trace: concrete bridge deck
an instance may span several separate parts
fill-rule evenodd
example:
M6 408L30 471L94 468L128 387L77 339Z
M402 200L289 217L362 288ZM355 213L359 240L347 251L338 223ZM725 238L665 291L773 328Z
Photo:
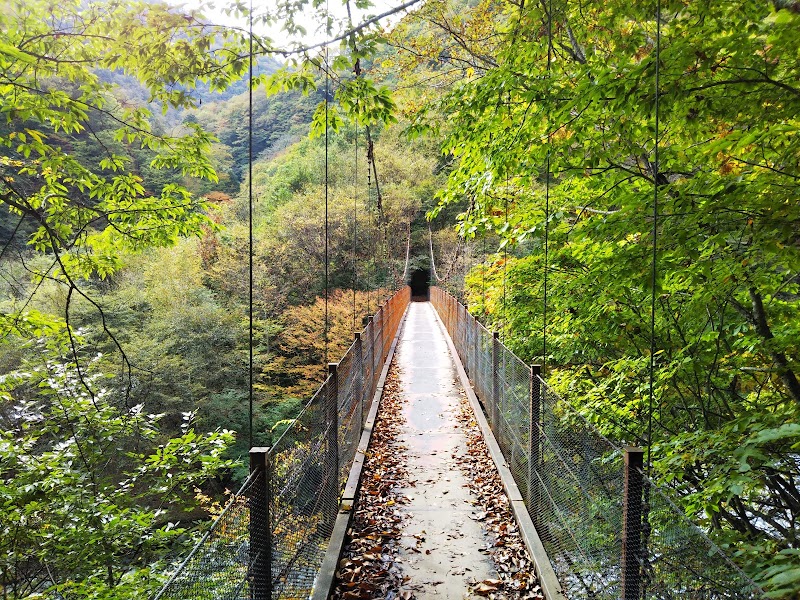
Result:
M487 537L475 516L478 500L468 487L469 482L457 463L466 448L466 436L457 419L463 391L442 327L430 303L412 302L409 307L404 328L395 355L401 394L405 397L400 442L407 447L407 469L413 486L401 491L409 500L401 509L405 516L400 554L401 567L415 598L458 600L471 596L474 582L495 578L499 575L486 551Z

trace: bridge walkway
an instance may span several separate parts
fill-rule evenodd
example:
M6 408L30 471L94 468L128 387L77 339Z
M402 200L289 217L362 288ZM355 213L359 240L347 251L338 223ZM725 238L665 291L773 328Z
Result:
M430 302L411 302L398 337L363 470L359 472L362 487L355 502L355 515L348 523L349 538L344 547L332 598L440 600L476 599L484 597L529 599L542 598L530 554L512 512L512 501L482 437L490 430L476 403L470 403L471 388L442 320ZM374 542L376 522L383 531L394 531Z
M464 393L445 339L445 333L430 303L415 302L410 304L395 357L401 394L405 400L400 441L407 449L406 467L413 486L401 491L409 501L400 509L404 516L400 558L403 572L418 599L432 598L460 600L470 595L474 582L498 577L492 560L486 553L487 537L476 517L478 501L458 463L466 449L466 436L457 419L461 399Z

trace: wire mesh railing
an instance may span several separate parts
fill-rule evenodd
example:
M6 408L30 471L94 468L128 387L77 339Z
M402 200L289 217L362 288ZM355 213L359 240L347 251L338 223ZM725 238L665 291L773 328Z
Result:
M455 298L440 288L431 288L431 301L450 335L475 391L482 403L491 428L517 484L567 598L678 599L738 599L763 597L763 591L737 567L701 529L694 525L672 501L666 491L644 475L641 449L620 447L604 437L541 379L537 365L526 365L481 324Z
M240 598L248 596L249 533L250 511L249 499L252 491L264 482L263 472L253 471L238 491L231 499L198 543L175 571L153 600L172 598L196 598L200 599L222 597Z
M152 600L216 599L283 600L306 598L310 596L330 539L338 511L339 497L354 459L370 401L376 391L380 374L410 299L410 289L405 287L393 295L373 316L338 363L331 363L326 380L272 447L251 449L251 474L187 557Z

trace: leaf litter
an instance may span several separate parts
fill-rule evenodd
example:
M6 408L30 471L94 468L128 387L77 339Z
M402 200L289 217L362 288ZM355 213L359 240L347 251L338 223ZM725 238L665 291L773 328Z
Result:
M471 518L481 524L490 541L485 550L492 559L499 577L476 582L473 586L473 593L494 600L526 600L543 598L534 570L533 563L527 551L514 518L497 469L490 455L465 393L461 389L457 422L467 438L466 452L457 452L452 455L467 479L469 488L478 499L479 510L473 512Z
M398 369L393 361L390 367L362 473L360 490L348 536L336 574L336 582L331 598L338 600L411 600L414 594L408 590L401 590L404 580L397 558L398 546L402 530L403 515L399 509L408 499L399 491L410 485L406 468L407 448L398 441L403 423L402 407L405 402L398 379Z
M404 421L402 411L405 400L400 390L397 366L391 363L362 476L359 497L336 575L336 582L331 598L335 600L413 600L414 593L397 560L404 516L399 507L409 502L400 490L414 486L406 469L408 449L398 441ZM467 479L469 488L477 499L477 509L470 517L480 523L489 541L483 550L492 560L499 576L472 583L472 593L490 600L541 600L543 596L534 572L533 565L518 529L496 468L491 458L463 389L460 393L459 411L456 418L467 439L466 449L455 452L451 455ZM424 536L415 536L418 544L424 540Z

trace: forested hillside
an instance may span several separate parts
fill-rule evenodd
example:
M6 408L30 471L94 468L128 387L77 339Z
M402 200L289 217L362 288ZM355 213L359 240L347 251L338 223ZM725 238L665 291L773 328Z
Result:
M279 44L241 29L212 27L200 14L156 3L131 4L8 0L0 8L0 580L5 597L143 598L159 586L169 561L185 553L248 470L251 313L253 318L253 444L268 445L282 432L369 315L414 268L428 269L432 252L441 281L526 361L543 363L549 383L614 442L645 447L655 480L671 488L682 510L774 597L796 597L800 588L800 382L800 243L799 47L800 4L793 2L652 3L547 1L538 3L422 1L390 31L331 21L328 47ZM283 19L290 34L306 4L302 1L265 8L264 21Z

